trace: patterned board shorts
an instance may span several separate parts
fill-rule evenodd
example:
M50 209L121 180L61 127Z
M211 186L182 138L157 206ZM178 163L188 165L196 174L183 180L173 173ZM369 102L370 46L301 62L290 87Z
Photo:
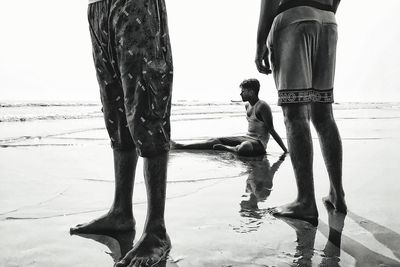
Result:
M164 0L147 1L143 0L105 0L88 5L88 16L93 48L93 56L99 84L105 122L113 149L126 150L136 149L141 157L152 157L168 151L170 147L170 117L173 68L171 50L168 32L166 10Z
M335 70L337 35L337 25L333 12L319 10L309 7L296 7L282 13L276 17L268 39L273 73L279 97L278 104L305 103L333 103L333 90ZM295 13L299 14L297 18Z

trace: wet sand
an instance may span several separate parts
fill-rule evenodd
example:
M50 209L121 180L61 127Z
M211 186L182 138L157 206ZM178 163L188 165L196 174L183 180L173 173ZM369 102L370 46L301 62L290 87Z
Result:
M349 211L347 217L327 211L320 199L328 193L329 183L314 131L314 168L316 195L320 217L317 229L302 221L277 219L268 214L267 208L292 201L297 193L289 156L283 161L279 160L281 153L279 146L271 139L268 149L268 155L260 158L243 158L224 152L172 151L170 155L166 212L166 221L173 248L166 266L380 266L400 266L400 232L399 195L400 191L398 153L400 149L400 106L369 104L343 108L339 105L335 105L335 113L343 140L344 152L344 184ZM81 119L0 123L0 135L3 141L0 150L0 266L112 266L121 255L120 248L126 250L132 239L138 240L142 231L146 210L146 196L140 159L138 164L133 202L137 228L136 237L132 233L122 236L69 236L69 228L78 223L86 222L105 213L112 202L113 185L112 155L101 118L83 118ZM184 142L218 136L244 133L246 122L240 115L242 106L238 106L232 114L214 112L213 116L190 115L185 119L173 120L173 139ZM282 114L277 110L274 114L275 127L281 136L285 136Z

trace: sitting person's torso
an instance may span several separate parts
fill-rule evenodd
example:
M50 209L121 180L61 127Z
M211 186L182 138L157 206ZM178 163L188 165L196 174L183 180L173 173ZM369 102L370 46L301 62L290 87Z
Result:
M256 116L257 107L262 103L262 100L258 100L254 106L248 105L247 112L248 129L247 135L251 137L255 138L261 141L265 147L265 149L269 139L268 124L267 126L261 119Z

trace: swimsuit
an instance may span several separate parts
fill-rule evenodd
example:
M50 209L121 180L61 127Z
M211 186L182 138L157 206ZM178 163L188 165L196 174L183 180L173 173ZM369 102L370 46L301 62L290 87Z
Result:
M267 41L270 52L271 62L275 82L278 92L278 105L294 103L311 103L315 102L324 103L333 103L333 90L335 69L337 38L337 26L334 12L305 5L301 5L280 10L278 15L275 18Z

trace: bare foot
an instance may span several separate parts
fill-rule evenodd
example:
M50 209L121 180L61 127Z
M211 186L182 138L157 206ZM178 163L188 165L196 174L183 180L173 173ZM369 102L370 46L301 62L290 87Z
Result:
M336 212L341 212L339 213L347 214L347 206L345 201L344 194L340 196L336 196L335 194L331 193L329 195L323 198L322 199L322 200L325 205L325 206L329 206L333 208Z
M164 229L161 233L143 233L141 238L131 251L129 251L125 257L119 262L114 266L117 267L133 266L136 267L149 267L158 266L158 264L166 260L169 252L171 248L171 242Z
M109 213L105 215L88 223L83 224L79 224L74 227L70 228L70 234L103 234L113 232L118 232L131 231L135 229L135 221L132 215L129 216L125 215L119 215L113 213Z
M295 201L295 202L283 206L271 208L270 207L269 211L273 216L280 217L284 217L297 219L309 222L310 223L314 226L318 226L318 212L315 204L306 204L299 202Z

